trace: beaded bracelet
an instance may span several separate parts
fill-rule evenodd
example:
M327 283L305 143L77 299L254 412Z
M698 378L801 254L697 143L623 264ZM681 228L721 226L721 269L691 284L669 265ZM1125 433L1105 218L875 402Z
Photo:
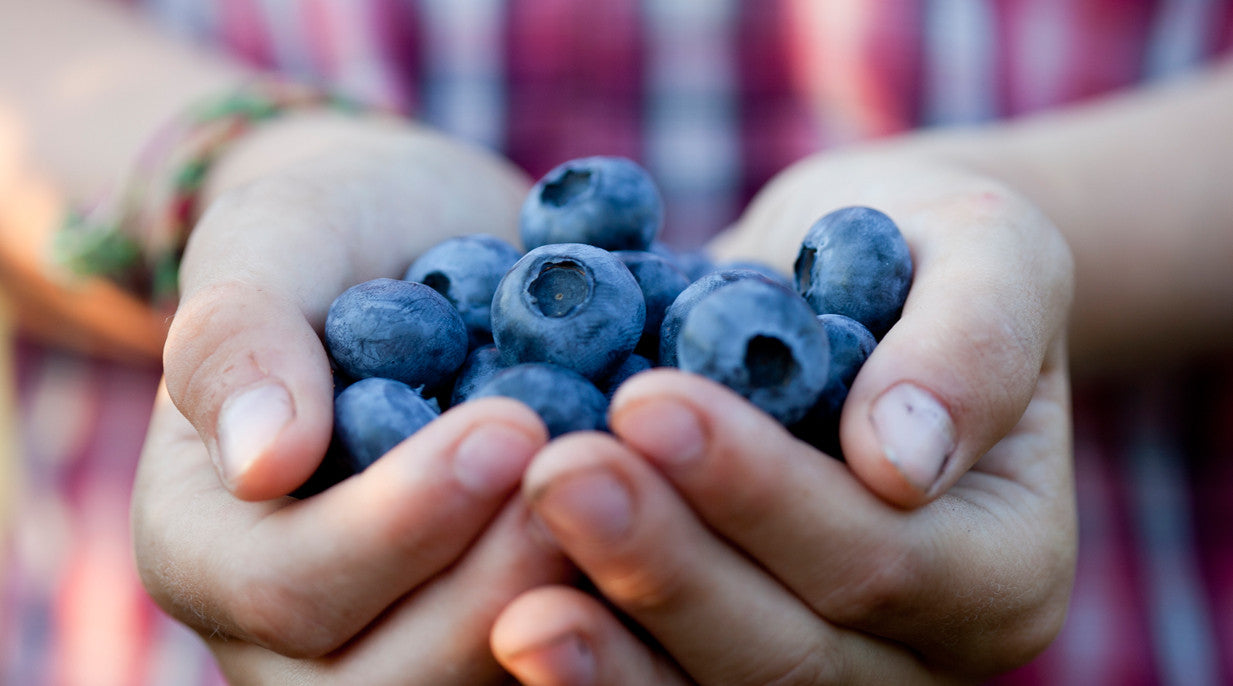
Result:
M54 258L78 275L105 277L155 306L175 304L179 264L189 232L198 215L201 192L212 165L247 132L290 111L324 108L357 115L367 108L352 100L315 88L278 80L260 80L222 97L193 106L156 135L143 150L122 193L112 196L88 209L69 209L53 244Z

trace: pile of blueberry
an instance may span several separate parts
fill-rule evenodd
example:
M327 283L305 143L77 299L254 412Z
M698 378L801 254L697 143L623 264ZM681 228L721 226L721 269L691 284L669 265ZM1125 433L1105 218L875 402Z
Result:
M676 254L657 241L663 214L660 194L645 169L621 157L591 157L568 161L549 172L532 188L521 210L520 229L525 253L499 238L482 234L451 238L430 249L411 264L403 279L376 278L342 292L329 309L324 332L336 379L334 442L329 455L304 492L315 492L361 470L451 406L484 396L511 396L537 411L553 437L572 431L605 429L608 402L617 387L632 374L661 365L704 375L735 390L804 439L837 456L837 419L853 378L878 341L899 317L912 279L912 263L906 243L891 218L868 207L849 207L825 215L807 231L790 278L755 263L715 265L700 253Z

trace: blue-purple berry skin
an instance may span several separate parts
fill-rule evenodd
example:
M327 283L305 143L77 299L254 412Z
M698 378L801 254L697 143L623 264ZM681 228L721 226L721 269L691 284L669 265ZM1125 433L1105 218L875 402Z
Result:
M660 329L660 340L658 361L659 366L677 367L677 342L681 328L690 310L704 297L714 291L745 279L756 279L768 283L773 283L768 278L756 271L741 269L711 272L691 283L673 302L666 310Z
M492 342L490 315L491 302L497 286L504 275L521 256L521 252L505 240L488 234L473 234L446 239L426 251L410 265L405 275L406 280L424 283L440 293L458 310L467 328L471 349Z
M830 414L837 416L842 408L855 377L876 346L877 342L872 333L859 322L847 316L836 314L818 315L818 320L827 335L830 352L830 360L827 385L819 399L819 408Z
M609 402L617 390L628 379L641 372L651 369L653 365L649 359L639 354L630 354L626 361L600 386Z
M397 380L413 387L434 387L451 378L465 358L468 346L466 328L457 310L439 293L423 284L381 277L349 288L334 301L328 311L325 326L326 347L334 361L345 374L355 379L379 377Z
M585 243L608 250L646 250L658 235L663 221L663 203L657 187L646 170L631 160L622 157L594 156L567 161L551 170L535 184L526 198L520 212L520 231L524 249L529 250L553 243Z
M427 401L414 389L403 383L389 379L370 377L350 385L337 396L334 405L334 432L339 444L344 448L348 466L353 474L361 472L383 455L437 417L439 413L434 403Z
M502 279L493 301L492 318L494 339L506 367L531 362L545 362L569 368L589 379L599 381L611 375L633 351L642 335L646 314L645 304L638 283L622 262L609 251L586 244L552 244L529 251Z
M676 263L687 277L691 283L714 271L719 271L714 260L708 254L701 250L691 250L676 253Z
M748 270L758 272L767 278L790 288L794 287L792 279L778 269L760 260L745 259L743 260L733 260L721 263L716 266L714 271Z
M658 359L660 330L667 309L690 283L684 273L666 259L648 251L617 251L613 253L623 262L633 275L642 293L646 309L644 329L636 351L652 360Z
M829 314L816 317L827 335L830 351L830 361L827 382L817 401L802 420L790 427L798 438L835 457L842 459L842 452L839 439L839 426L843 408L857 374L877 345L872 333L857 321L843 315Z
M842 314L861 322L879 341L900 316L913 278L913 264L908 245L894 221L884 213L873 208L857 206L839 209L825 215L812 225L803 241L794 266L796 287L818 314Z
M463 403L471 397L476 390L501 370L505 369L506 365L502 362L500 353L495 344L489 344L475 349L469 355L457 374L452 391L450 402L451 407Z
M471 399L499 396L512 398L525 404L538 414L545 424L550 437L554 438L569 432L606 429L607 398L592 382L573 371L557 365L541 363L528 363L513 366L498 372L471 395Z
M816 402L826 383L829 360L828 338L808 304L791 289L760 279L745 279L714 290L706 295L691 308L680 331L678 347L678 365L680 369L702 375L729 387L785 425L798 421Z

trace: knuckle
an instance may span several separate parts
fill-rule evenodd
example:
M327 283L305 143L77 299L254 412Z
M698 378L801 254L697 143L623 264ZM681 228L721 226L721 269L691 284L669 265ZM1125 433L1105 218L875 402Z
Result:
M824 595L820 603L825 615L842 624L861 627L885 624L911 604L913 590L919 587L922 576L918 553L910 546L891 546L885 545L866 550L854 558L839 575L847 582L833 585L830 591Z
M256 299L252 287L238 281L227 281L211 285L195 293L181 303L171 323L163 358L168 393L179 408L196 421L204 419L186 409L218 407L232 389L254 383L267 376L269 366L259 359L261 350L252 348L251 323L255 321L273 321L277 305L270 302L268 292Z
M798 655L788 657L761 675L757 675L746 683L762 686L813 686L848 683L844 676L844 655L831 643L823 641Z
M312 606L286 584L251 574L234 586L232 591L231 634L288 657L302 659L321 657L340 647L349 637L327 618L319 616Z
M596 582L608 597L634 616L644 616L668 613L690 602L691 590L690 577L681 565L670 563L660 556L654 564L631 564L597 575Z

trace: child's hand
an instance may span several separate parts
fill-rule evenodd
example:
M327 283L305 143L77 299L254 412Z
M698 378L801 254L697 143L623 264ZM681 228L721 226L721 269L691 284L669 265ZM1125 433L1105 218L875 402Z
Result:
M142 579L163 608L201 633L234 683L383 683L470 684L504 680L488 646L488 631L501 608L520 592L544 582L566 582L571 572L560 556L528 535L526 506L512 496L527 461L548 440L542 422L528 409L505 399L486 400L449 412L363 473L303 502L283 497L312 473L325 450L331 431L331 374L317 331L331 300L349 284L378 275L398 276L415 254L450 234L485 229L512 232L526 181L484 156L424 135L379 131L357 136L340 152L242 186L215 203L194 234L182 269L184 297L166 349L166 384L157 401L133 496L134 538Z
M502 663L527 684L699 683L704 684L905 683L981 677L1021 664L1045 647L1062 624L1072 580L1076 541L1064 327L1072 286L1070 254L1047 219L1000 185L962 172L888 158L817 160L799 167L772 186L730 239L730 248L769 242L764 258L788 249L814 217L849 201L885 209L899 222L913 250L917 273L903 316L874 352L854 383L840 428L847 465L807 447L731 392L707 381L668 370L633 379L614 399L611 422L616 438L595 434L566 437L540 452L524 478L524 493L561 548L592 579L601 595L652 635L664 652L646 647L603 603L563 586L530 591L507 608L494 628L493 647Z

